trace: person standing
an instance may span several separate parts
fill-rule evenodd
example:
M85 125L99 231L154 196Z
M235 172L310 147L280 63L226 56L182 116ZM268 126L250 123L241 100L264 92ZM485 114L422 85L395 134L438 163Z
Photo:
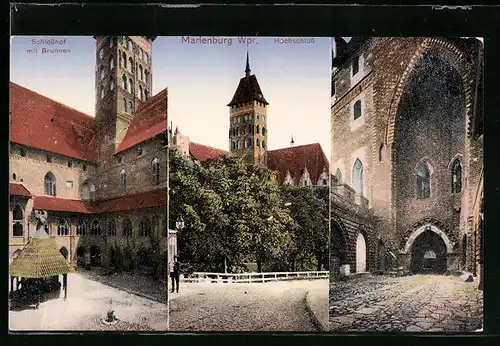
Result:
M172 286L171 292L173 293L175 288L177 293L179 293L179 288L180 268L180 264L177 259L178 258L176 255L173 257L173 261L171 261L169 266L170 268L170 274Z

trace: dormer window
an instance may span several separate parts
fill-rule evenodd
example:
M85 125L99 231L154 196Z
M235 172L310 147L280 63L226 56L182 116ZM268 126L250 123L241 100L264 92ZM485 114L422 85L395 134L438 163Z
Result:
M357 74L359 71L359 56L355 56L353 59L352 66L352 74L353 76Z

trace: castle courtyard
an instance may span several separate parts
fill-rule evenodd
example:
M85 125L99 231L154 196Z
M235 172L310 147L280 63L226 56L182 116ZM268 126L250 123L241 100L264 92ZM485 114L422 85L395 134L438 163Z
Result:
M68 273L68 291L66 301L64 297L64 293L62 289L59 296L49 298L41 303L38 309L28 306L11 306L9 312L9 329L14 332L19 331L132 331L167 331L167 308L166 304L139 295L130 293L136 288L124 287L120 280L103 277L97 281L97 273L85 272ZM109 310L113 310L115 316L118 320L115 324L109 325L103 322ZM101 283L104 279L108 281L110 285ZM123 289L114 288L119 286Z
M462 332L472 332L482 329L483 319L483 292L476 288L477 282L465 282L465 276L418 275L399 277L392 277L384 275L360 275L350 280L330 282L329 306L330 326L332 332Z

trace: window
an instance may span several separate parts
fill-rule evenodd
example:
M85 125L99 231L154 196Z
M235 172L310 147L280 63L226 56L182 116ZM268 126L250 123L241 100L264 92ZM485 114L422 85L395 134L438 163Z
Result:
M72 168L73 166L73 161L72 160L68 160L67 164L68 168Z
M88 181L86 181L82 186L82 192L81 190L82 199L85 200L94 200L96 196L96 190L95 186L92 182Z
M266 133L266 128L264 127L262 127L262 135L265 135Z
M139 86L140 94L140 99L142 102L143 98L143 91L142 86Z
M148 100L148 91L146 88L144 91L145 100Z
M248 143L247 147L252 147L253 143L252 142L252 138L248 138Z
M67 188L73 188L73 181L66 181L66 184Z
M357 100L354 105L353 108L354 120L355 120L361 117L361 100Z
M59 220L58 218L57 231L57 235L60 236L66 236L70 235L70 230L69 225L66 219L62 218L60 218Z
M53 161L53 160L52 156L48 155L46 157L46 162L48 163L52 163Z
M53 173L49 172L48 172L45 177L44 181L45 189L45 194L48 195L52 196L56 196L56 179Z
M111 56L110 61L110 69L111 71L114 67L114 60L113 56Z
M353 76L357 74L359 71L359 56L355 56L353 59L352 66L352 74Z
M258 137L256 140L256 146L259 147L260 147L260 141Z
M17 177L16 173L13 173L12 178L14 180L18 179L17 178Z
M128 89L127 82L127 78L124 73L122 76L122 86L124 90L127 90Z
M105 95L105 88L104 90L103 86L101 86L101 96L100 94L101 99L103 99Z
M104 52L102 48L101 48L99 52L99 56L101 60L102 59L104 54Z
M263 139L262 144L262 148L265 148L265 142Z
M256 127L256 133L259 134L260 134L260 128L258 124Z
M132 115L134 113L134 109L132 101L129 101L129 110Z
M87 221L83 220L79 220L79 222L77 226L76 235L79 236L85 236L87 233L88 225Z
M118 163L121 164L122 162L122 156L119 156L118 159Z
M149 80L149 73L146 69L145 71L145 82L147 83Z
M92 223L90 231L90 234L93 236L100 236L102 234L100 225L98 221L99 220L94 220Z
M100 77L101 80L104 79L105 75L105 71L103 67L101 70Z
M83 164L82 169L83 167L83 171L87 171L87 165L85 164Z
M22 157L26 157L26 150L22 148L20 150L20 156Z
M356 192L362 195L363 195L363 166L362 162L358 159L357 158L353 166L353 172L352 177L353 187Z
M430 171L427 165L428 164L423 163L417 168L416 177L416 191L417 199L425 199L430 197Z
M152 181L154 185L159 185L160 181L160 163L159 159L155 157L152 162Z
M459 193L461 192L462 184L462 168L459 160L457 159L456 158L452 165L452 193Z
M338 184L342 184L342 174L339 168L337 168L335 175L336 179Z
M143 152L143 150L141 146L140 146L138 147L137 148L137 156L141 156Z
M129 57L128 63L129 61L129 66L130 72L132 72L133 74L134 70L134 63L132 57Z
M265 120L265 116L263 115L261 115L261 121L264 122Z
M110 90L113 90L115 86L115 83L113 78L111 78L110 86Z
M127 237L131 237L132 235L132 226L131 222L129 218L125 218L122 223L122 226L123 236Z
M322 181L323 185L325 185L326 187L327 183L327 179L323 179Z
M114 39L115 38L111 37L109 39L109 47L112 48L114 43Z
M116 236L116 222L113 218L113 220L109 220L107 224L107 235L110 236Z
M380 162L384 161L385 157L385 148L384 144L381 144L379 148L379 162Z
M144 237L152 236L151 235L151 225L148 219L147 218L143 218L140 222L139 229L139 236Z
M139 78L142 82L144 76L143 74L143 70L142 65L139 65Z
M149 63L149 56L147 52L146 51L144 55L146 63Z
M127 105L127 101L124 97L123 101L124 107L124 112L128 112Z
M120 173L121 181L121 192L126 192L126 174L125 169L122 169Z
M256 113L256 119L258 122L259 118L259 113Z
M24 232L24 213L22 208L18 205L17 204L13 210L13 223L12 227L13 236L17 237L18 236L23 236Z
M334 96L336 92L335 85L335 81L332 77L331 82L331 94L332 98Z
M232 147L231 145L233 151L234 150L236 149L235 142L232 142Z
M126 70L127 66L127 57L124 51L122 54L123 69L124 67Z
M143 61L144 57L144 52L142 48L140 48L140 52L139 55L140 53L140 57Z
M133 50L133 42L130 40L128 40L128 49Z

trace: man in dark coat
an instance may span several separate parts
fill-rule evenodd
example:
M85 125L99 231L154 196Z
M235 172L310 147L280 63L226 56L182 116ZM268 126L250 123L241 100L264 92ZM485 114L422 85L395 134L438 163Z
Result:
M179 292L179 288L180 270L180 264L177 259L179 258L175 255L172 262L171 260L169 267L170 267L170 274L172 286L172 288L171 292L173 293L175 288L177 293Z

